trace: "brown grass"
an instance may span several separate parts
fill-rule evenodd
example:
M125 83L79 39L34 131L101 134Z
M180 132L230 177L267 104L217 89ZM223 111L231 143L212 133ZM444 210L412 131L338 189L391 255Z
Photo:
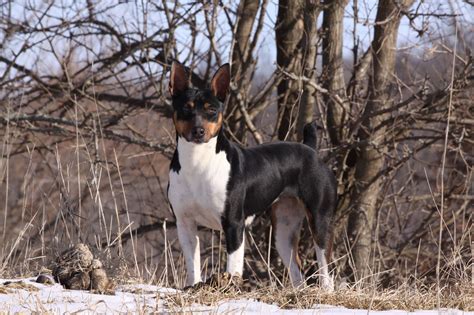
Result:
M243 292L237 289L217 288L206 286L192 291L186 291L173 295L169 295L164 298L168 307L172 309L186 307L196 304L214 306L224 300L245 299L252 299L269 304L273 304L285 309L309 309L318 304L340 306L351 309L384 310L404 310L408 311L437 309L437 293L434 287L427 290L419 290L414 288L404 287L396 289L379 291L350 289L326 292L316 287L310 287L300 290L289 288L266 287L247 292ZM474 289L468 285L460 285L453 289L444 288L441 293L441 308L449 308L467 311L474 311Z
M102 139L97 140L96 147L79 136L77 141L64 142L46 154L32 149L29 154L4 158L10 163L0 163L0 173L11 173L22 175L4 178L4 184L0 190L0 204L4 204L1 219L10 229L0 228L0 276L36 275L41 268L46 267L64 248L83 240L103 262L117 283L156 283L162 286L182 287L185 277L182 257L174 229L165 227L139 237L132 232L136 228L170 216L165 201L166 177L168 160L162 156L143 154L142 149L125 145L118 145ZM271 246L262 235L248 238L246 270L252 275L251 290L241 291L234 288L206 286L164 297L169 309L176 309L194 304L214 305L226 299L253 299L285 308L310 308L317 304L327 304L351 308L377 310L397 309L410 311L418 309L455 308L467 311L474 311L473 273L474 269L474 244L472 240L472 213L464 212L453 217L454 224L444 232L445 240L438 245L443 255L440 281L434 282L432 253L439 248L426 246L427 239L421 238L395 260L397 264L385 265L384 257L395 255L388 249L373 260L373 281L366 281L371 285L358 285L331 293L324 292L315 287L309 287L303 290L294 290L278 285L284 282L283 267L271 259ZM206 276L223 269L225 258L223 243L217 234L203 231L202 256ZM344 277L338 267L342 260L350 260L350 250L339 245L339 252L334 255L335 277ZM381 275L396 269L397 278L383 289ZM0 293L9 293L12 288L0 284ZM304 256L307 267L314 259L310 253ZM257 261L263 268L251 270ZM9 198L3 197L18 190L18 194ZM403 267L404 259L409 255L407 266ZM2 150L10 149L10 145L1 145ZM258 278L265 272L269 279ZM472 244L470 253L466 244ZM416 206L415 212L424 210ZM121 242L127 236L130 240ZM43 188L46 181L48 189Z
M25 282L23 281L6 281L8 282L0 283L0 293L6 294L14 292L14 290L21 289L33 292L39 291L39 289L33 285Z

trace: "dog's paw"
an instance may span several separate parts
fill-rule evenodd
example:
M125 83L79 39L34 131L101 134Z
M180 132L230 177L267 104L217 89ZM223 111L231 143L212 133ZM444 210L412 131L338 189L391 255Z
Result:
M333 292L334 290L334 281L332 277L330 276L321 276L320 279L320 283L321 289L327 292Z
M232 275L226 271L222 273L217 273L213 274L209 277L203 282L201 281L193 285L187 286L183 288L183 291L191 291L191 292L203 289L207 289L223 291L230 291L228 290L241 291L244 287L244 281L240 275Z
M231 274L227 272L222 272L224 273L218 273L214 274L209 278L207 279L206 284L212 287L219 288L223 288L232 286L235 287L239 288L243 285L243 280L241 276L239 275L231 275Z
M206 283L200 281L192 285L188 285L182 288L184 289L181 290L186 291L191 291L198 290L206 286Z
M185 291L194 291L204 289L209 289L222 291L235 290L240 291L243 287L243 279L238 275L233 276L227 272L221 273L216 273L207 278L205 282L199 282L191 286L188 286L182 289Z

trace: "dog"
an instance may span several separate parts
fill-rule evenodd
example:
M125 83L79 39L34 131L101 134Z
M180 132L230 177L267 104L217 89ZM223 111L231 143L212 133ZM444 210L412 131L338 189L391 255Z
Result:
M197 226L203 226L224 232L227 252L227 272L234 276L243 274L244 260L245 228L259 214L270 208L276 248L289 273L293 286L298 287L305 283L297 250L300 232L304 218L308 220L315 243L315 249L319 267L319 278L321 287L330 290L334 287L328 269L327 254L332 223L337 200L335 176L330 169L317 158L316 148L316 128L311 124L304 126L304 143L284 142L264 144L249 148L243 148L228 140L224 134L223 125L224 104L230 83L230 67L227 63L218 69L211 80L210 89L196 89L191 87L186 67L175 61L171 68L169 90L172 97L173 120L176 131L177 146L170 164L168 191L168 198L175 216L179 241L184 254L187 273L186 285L191 286L201 282L200 250Z

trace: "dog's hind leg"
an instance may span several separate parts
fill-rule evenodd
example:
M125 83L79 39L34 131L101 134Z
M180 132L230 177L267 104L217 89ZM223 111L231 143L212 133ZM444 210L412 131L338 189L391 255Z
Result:
M334 283L332 278L329 273L328 260L330 246L329 242L331 241L329 235L332 223L332 217L329 213L325 213L314 209L310 209L307 214L308 216L308 220L315 243L315 247L316 255L319 267L319 278L321 287L328 291L334 290Z
M333 280L329 273L328 266L328 264L326 256L326 250L324 247L320 247L317 243L315 246L316 254L318 262L320 269L319 268L320 276L320 284L322 288L328 291L330 291L334 290L334 285Z
M305 217L304 207L298 199L293 197L283 197L272 205L272 224L274 229L275 245L280 256L285 266L288 268L291 281L294 287L297 287L304 284L304 277L301 271L301 265L298 254L298 248L299 236L302 224Z

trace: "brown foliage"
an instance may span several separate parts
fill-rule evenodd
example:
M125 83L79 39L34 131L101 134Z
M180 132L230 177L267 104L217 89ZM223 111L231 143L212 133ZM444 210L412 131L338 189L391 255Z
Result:
M426 4L401 6L399 1L380 1L377 22L361 22L364 2L353 1L354 25L374 32L374 40L360 41L355 30L351 41L340 26L348 1L280 1L279 15L267 0L255 5L255 1L173 4L168 1L148 3L79 4L68 8L55 1L32 3L22 8L14 0L0 6L0 134L2 141L0 163L0 272L31 272L46 263L47 258L78 242L96 246L107 265L115 265L118 274L157 279L180 287L183 270L172 217L166 198L168 162L175 146L167 74L172 61L176 59L190 66L192 85L204 87L214 69L231 57L233 80L223 123L230 138L247 146L277 138L294 139L306 121L316 120L319 127L319 154L332 166L339 180L340 203L335 224L334 271L339 278L351 277L355 284L369 273L368 282L388 286L406 281L432 283L436 275L447 284L472 278L472 221L473 107L472 32L460 30L473 27L460 13L438 9ZM247 278L281 284L283 272L270 244L271 229L265 216L255 223L253 237L248 237ZM219 233L203 230L206 274L220 269L223 252ZM420 37L412 49L395 50L400 19L405 17ZM277 67L274 61L262 60L261 44L276 27ZM301 242L302 260L307 275L316 271L310 242ZM343 53L344 47L352 48L352 64ZM438 27L438 23L449 22L454 26ZM322 28L315 22L322 13ZM362 273L362 265L370 267Z

